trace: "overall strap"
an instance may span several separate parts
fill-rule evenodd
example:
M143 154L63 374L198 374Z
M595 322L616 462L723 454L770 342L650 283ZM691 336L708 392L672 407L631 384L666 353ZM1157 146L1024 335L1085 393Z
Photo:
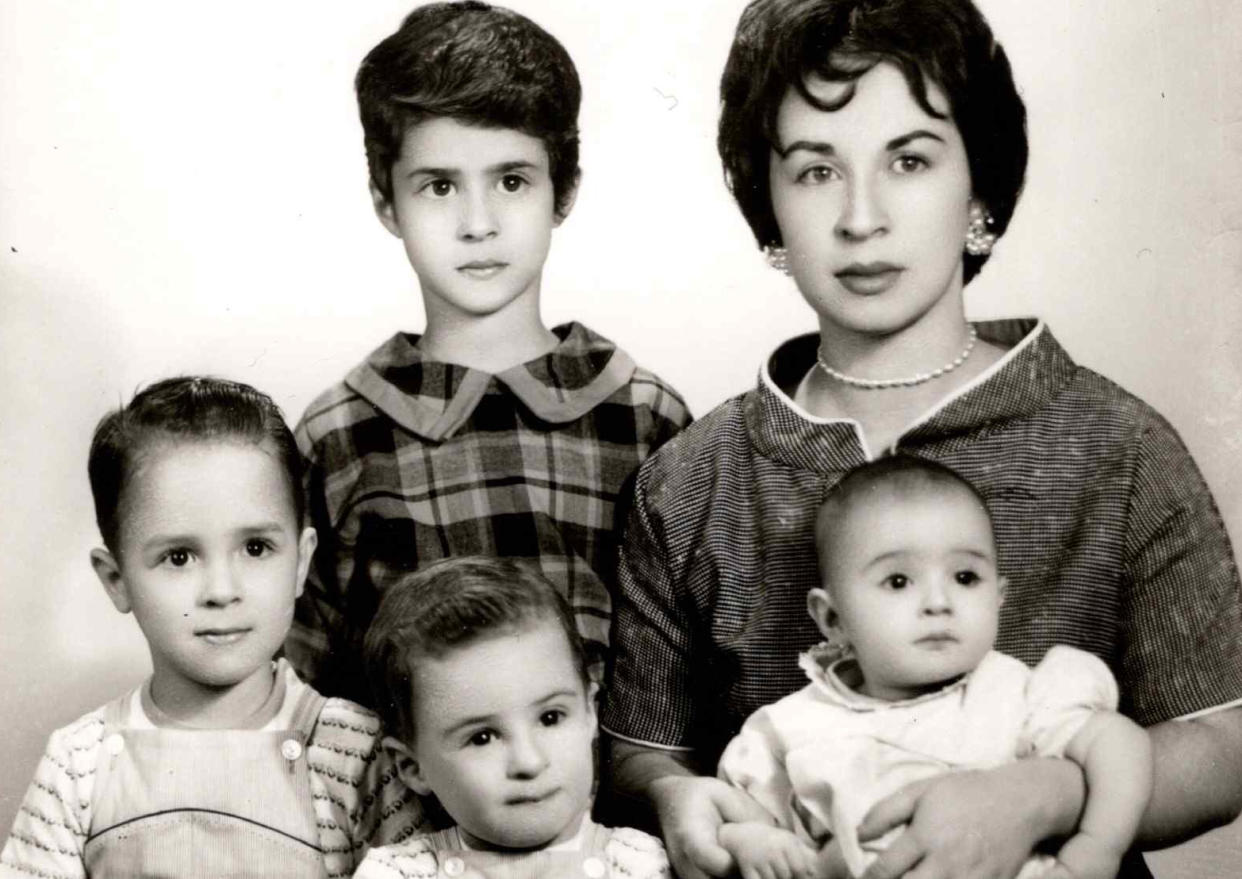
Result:
M312 687L308 685L303 687L291 717L289 728L302 733L304 741L309 741L311 737L327 699Z

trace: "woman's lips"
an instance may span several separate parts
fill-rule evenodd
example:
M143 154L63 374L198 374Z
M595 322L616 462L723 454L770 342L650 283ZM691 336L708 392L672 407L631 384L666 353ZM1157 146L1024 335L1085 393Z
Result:
M885 292L895 284L904 270L901 266L880 262L864 264L853 264L833 274L841 285L855 295L872 296Z

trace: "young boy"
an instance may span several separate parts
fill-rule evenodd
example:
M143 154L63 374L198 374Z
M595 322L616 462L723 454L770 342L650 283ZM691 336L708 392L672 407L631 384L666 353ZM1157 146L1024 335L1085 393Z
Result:
M998 573L991 518L981 497L961 476L943 465L914 456L884 457L850 471L830 492L818 516L815 532L823 586L809 591L808 610L828 642L800 657L809 685L752 715L721 756L719 776L749 792L778 823L723 824L718 839L736 860L742 875L860 876L895 834L860 844L857 829L872 805L908 784L948 772L988 768L1026 757L1064 757L1081 765L1089 794L1078 829L1056 854L1033 856L1020 871L1020 878L1113 879L1152 793L1151 743L1143 729L1116 712L1118 689L1106 665L1090 653L1055 645L1034 669L992 649L1006 581Z
M637 464L689 422L681 397L612 343L576 322L547 329L540 315L541 275L552 233L572 208L579 176L577 116L581 89L572 59L553 37L518 13L477 1L421 6L365 57L356 80L375 211L382 225L402 242L421 289L427 327L422 335L397 333L309 406L296 432L308 465L307 488L320 548L285 651L298 670L324 692L366 700L359 659L361 640L382 592L401 574L443 557L470 554L526 558L537 564L567 599L593 658L607 645L614 574L616 503Z
M507 558L459 557L434 563L390 585L364 642L365 668L388 731L383 743L392 753L402 780L420 795L434 795L455 824L448 829L369 852L356 876L372 879L478 875L493 877L625 877L629 879L669 879L669 866L660 841L632 828L609 829L594 824L589 816L594 778L595 700L597 686L589 680L585 653L570 609L555 587L535 570Z
M378 718L367 710L341 699L325 699L298 679L286 662L272 660L288 629L316 541L314 530L303 525L300 458L292 435L271 399L247 386L210 378L174 378L151 385L99 423L90 451L89 475L104 548L91 552L91 563L117 610L134 615L150 649L154 673L142 686L53 733L0 856L0 875L49 877L162 876L349 876L368 846L406 838L421 825L421 813L380 748Z

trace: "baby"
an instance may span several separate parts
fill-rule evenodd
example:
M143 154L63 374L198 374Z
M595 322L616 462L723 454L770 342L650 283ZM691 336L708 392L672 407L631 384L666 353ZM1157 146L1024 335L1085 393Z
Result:
M951 771L987 768L1025 757L1066 757L1082 766L1089 796L1078 830L1055 856L1033 855L1019 877L1114 877L1150 797L1153 770L1150 743L1144 730L1115 712L1119 694L1109 669L1096 657L1070 647L1054 647L1034 669L992 650L1006 583L998 574L991 520L983 500L962 477L942 465L909 456L885 457L850 471L828 495L815 526L823 586L808 593L808 610L828 642L800 657L810 683L800 691L754 713L721 756L719 775L747 792L771 813L777 824L739 823L722 825L718 840L737 861L743 876L859 876L896 833L860 845L856 829L872 805L911 782Z
M443 560L399 579L386 591L363 644L366 673L385 724L392 735L383 740L395 759L401 779L419 795L435 795L454 826L395 846L371 849L356 876L360 877L510 876L651 879L671 877L661 842L635 829L598 827L589 817L595 775L596 685L589 681L586 657L570 608L553 585L532 569L514 560L466 556Z
M300 680L286 662L272 660L284 640L316 543L315 531L304 526L299 458L292 435L271 399L248 386L218 379L184 377L154 383L100 422L92 442L88 471L104 546L90 553L93 568L116 609L134 615L150 650L154 672L143 685L53 733L0 856L0 876L77 877L136 876L350 876L369 844L405 838L422 824L416 800L400 785L380 745L378 717L345 699L326 699Z

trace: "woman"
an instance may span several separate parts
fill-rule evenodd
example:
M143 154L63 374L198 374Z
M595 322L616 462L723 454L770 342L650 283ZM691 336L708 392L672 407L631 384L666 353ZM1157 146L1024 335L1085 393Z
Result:
M1206 486L1175 432L1149 406L1071 360L1043 324L1032 320L969 324L964 317L962 286L979 271L1013 214L1026 164L1025 112L1003 51L969 0L757 0L743 14L723 79L719 145L732 192L773 265L790 273L818 319L819 333L783 344L765 366L757 389L723 404L650 460L640 472L622 562L613 638L616 654L602 725L610 735L613 785L655 809L680 876L726 875L732 864L714 840L718 824L747 815L751 804L710 778L719 750L750 712L802 685L790 657L817 638L803 602L817 575L810 533L814 509L842 471L896 449L945 462L982 489L996 521L1001 568L1011 581L996 647L1033 664L1056 642L1090 650L1108 661L1122 688L1122 710L1151 730L1157 765L1155 790L1140 833L1140 845L1167 844L1233 819L1242 803L1242 592L1227 535ZM908 829L869 870L867 876L1011 876L1037 842L1072 831L1082 805L1082 774L1060 761L1032 761L999 770L950 776L882 801L864 823L863 836L909 821ZM1149 875L1136 855L1121 875Z

